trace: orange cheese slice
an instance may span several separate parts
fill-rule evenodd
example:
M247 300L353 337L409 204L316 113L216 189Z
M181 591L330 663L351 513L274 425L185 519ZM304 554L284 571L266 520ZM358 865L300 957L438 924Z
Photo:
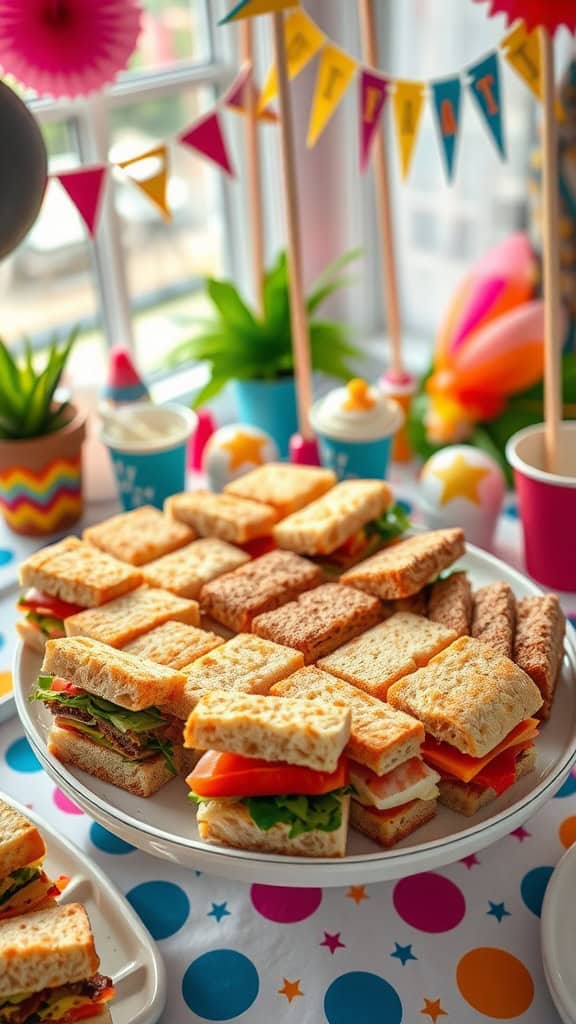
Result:
M422 756L429 765L466 783L471 782L479 772L504 751L515 746L537 738L539 722L535 719L530 718L521 723L512 730L505 739L488 754L483 757L477 758L462 753L447 743L439 742L427 737L422 747Z

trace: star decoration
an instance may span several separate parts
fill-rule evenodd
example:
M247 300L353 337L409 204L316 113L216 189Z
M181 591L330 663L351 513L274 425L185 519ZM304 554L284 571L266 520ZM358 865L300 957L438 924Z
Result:
M340 941L340 932L332 934L330 933L324 932L324 940L318 945L328 947L332 956L337 948L345 948L345 944Z
M278 994L281 994L287 997L289 1003L298 996L303 996L304 994L300 989L300 978L292 982L283 977L284 985L282 989L278 990Z
M398 958L404 967L408 961L411 960L415 961L419 959L412 954L412 945L402 946L395 942L395 951L389 955L393 958Z
M492 916L496 918L500 924L505 916L511 916L510 912L506 910L504 903L496 903L489 901L490 910L486 912L488 916Z
M434 1024L435 1024L440 1016L448 1016L447 1012L442 1008L440 999L432 1000L425 999L425 1007L419 1011L421 1014L425 1014L429 1016Z
M443 491L438 503L442 506L457 498L465 498L474 504L480 506L482 502L478 492L480 482L491 473L490 469L470 464L462 454L457 454L450 463L441 468L430 470L430 475L439 478L443 484Z
M207 913L207 915L215 918L218 923L220 923L221 919L226 916L230 916L231 912L227 908L227 903L226 901L220 904L218 904L213 902L211 911Z
M363 901L369 899L369 898L365 890L364 884L359 886L350 886L345 896L354 900L357 905Z
M511 832L510 834L515 837L521 842L523 842L527 838L531 837L532 834L527 831L524 827L521 826Z
M468 870L472 869L475 866L479 866L480 862L476 854L471 854L461 859L460 862L464 864Z
M232 471L247 463L258 466L262 465L265 461L263 451L267 443L265 438L256 436L249 433L238 430L228 441L221 444L220 447L230 453L229 468Z

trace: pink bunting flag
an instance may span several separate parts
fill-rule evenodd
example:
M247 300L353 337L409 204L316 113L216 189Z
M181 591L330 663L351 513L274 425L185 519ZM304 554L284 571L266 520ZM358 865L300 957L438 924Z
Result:
M360 80L360 159L361 171L365 172L369 164L371 149L379 124L388 92L388 81L374 72L362 69Z
M100 213L107 168L105 164L62 173L56 176L64 188L77 209L85 224L91 237L94 237Z
M252 66L248 63L241 69L239 74L227 91L221 101L225 106L240 113L245 114L249 108L251 89L254 93L254 102L257 110L261 94L254 82ZM272 122L278 122L278 115L268 107L257 113L258 120Z
M231 163L225 139L222 130L218 113L214 111L193 125L189 129L178 136L179 142L196 150L215 163L230 176L234 176L234 170Z

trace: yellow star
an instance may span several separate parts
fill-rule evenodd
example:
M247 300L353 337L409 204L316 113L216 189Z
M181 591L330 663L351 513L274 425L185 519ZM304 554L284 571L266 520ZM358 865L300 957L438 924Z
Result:
M430 1016L431 1020L435 1024L440 1016L448 1015L446 1011L442 1009L440 1000L431 1000L425 999L425 1007L419 1012Z
M481 504L478 488L481 480L490 474L490 469L469 464L460 452L451 462L441 469L431 469L429 474L440 479L444 485L439 504L444 505L456 498L465 498L477 505Z
M283 978L284 986L278 992L278 993L286 996L289 1003L298 996L303 996L304 994L300 989L300 978L292 982L285 978Z
M266 439L242 431L238 431L226 442L221 444L221 448L230 452L230 470L232 471L246 463L248 463L258 466L262 465L265 461L263 451L267 443Z
M0 697L6 695L12 691L12 674L9 670L4 672L0 672Z
M351 886L346 894L347 897L353 899L357 905L363 901L361 900L366 900L369 898L365 890L364 884L359 886Z

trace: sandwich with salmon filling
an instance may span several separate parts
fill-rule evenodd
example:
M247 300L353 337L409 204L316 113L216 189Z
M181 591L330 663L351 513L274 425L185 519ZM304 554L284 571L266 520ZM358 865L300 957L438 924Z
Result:
M387 699L392 706L413 715L423 723L427 737L422 749L424 761L442 775L439 785L441 803L465 815L471 815L504 793L535 766L535 741L538 723L532 717L543 704L540 692L529 676L505 656L497 653L482 641L462 636L430 661L427 666L395 683L388 690Z
M114 995L112 979L97 972L101 963L95 949L89 920L83 907L77 903L41 911L6 922L0 929L0 1024L71 1024L88 1020L96 1024L112 1024L107 1005Z
M0 800L0 922L15 916L34 911L53 905L55 896L59 895L59 890L51 881L43 870L43 862L46 850L44 841L35 825L8 803Z
M197 820L200 837L205 840L243 849L296 856L341 857L345 854L349 809L347 760L342 756L350 733L350 710L344 707L319 707L306 701L214 691L201 699L189 716L184 733L185 746L207 751L187 778L192 800L198 804Z

